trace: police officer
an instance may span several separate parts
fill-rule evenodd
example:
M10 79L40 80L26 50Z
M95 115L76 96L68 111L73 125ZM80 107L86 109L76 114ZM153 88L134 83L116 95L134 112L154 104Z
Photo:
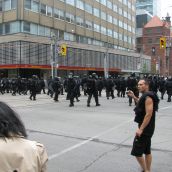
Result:
M112 78L110 74L109 76L105 83L106 91L106 96L108 100L111 95L112 99L116 98L114 96L114 91L113 86L114 88L114 83Z
M37 86L37 79L36 75L33 75L31 80L30 81L30 100L31 100L36 100L36 96ZM34 99L32 99L32 98L33 98Z
M128 77L127 84L127 90L131 90L137 98L139 95L139 93L137 87L137 81L135 75L135 73L132 73L130 77ZM130 107L132 103L132 99L129 95L129 105ZM135 103L136 105L136 102Z
M55 102L59 101L58 98L58 97L60 93L61 88L61 84L58 77L55 77L52 83L52 87L54 92L54 100Z
M92 73L92 75L90 75L88 80L87 83L87 90L88 96L87 103L87 107L90 107L90 104L92 96L94 96L96 104L96 106L100 106L98 98L98 92L96 82L96 73Z
M168 78L165 85L167 92L168 98L167 102L171 102L172 90L172 77L171 77L169 78Z
M74 105L74 99L76 92L75 93L76 89L76 82L74 78L73 79L73 75L71 72L68 77L67 86L67 97L69 98L70 102L69 107L75 106Z

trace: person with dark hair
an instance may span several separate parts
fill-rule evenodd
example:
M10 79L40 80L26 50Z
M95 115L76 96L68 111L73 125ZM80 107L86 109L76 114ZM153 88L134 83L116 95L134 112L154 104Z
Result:
M155 116L156 112L158 109L159 99L155 92L151 91L149 91L149 81L145 79L141 79L138 83L138 88L140 93L141 91L142 95L139 100L130 89L127 95L133 98L137 103L137 104L134 110L135 112L135 122L138 123L138 128L136 131L136 135L134 139L133 146L131 153L134 157L135 156L143 171L144 172L150 172L151 170L152 155L151 154L151 139L154 133L155 125ZM143 154L145 154L145 158L144 159Z
M0 102L0 167L0 171L7 172L46 172L46 165L48 158L44 145L41 144L37 142L28 140L26 130L24 125L20 119L17 113L14 112L6 103Z

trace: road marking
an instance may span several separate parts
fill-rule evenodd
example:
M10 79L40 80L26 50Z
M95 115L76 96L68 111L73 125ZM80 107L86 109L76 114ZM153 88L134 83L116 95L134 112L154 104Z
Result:
M91 137L91 138L81 142L75 145L63 150L60 152L56 154L51 155L49 156L49 160L55 159L56 158L66 153L71 151L84 145L88 143L97 138L99 138L99 137L104 135L112 131L113 130L117 129L122 126L133 121L133 117L132 119L122 123L103 132L98 134L98 135ZM168 107L159 108L159 110L162 110L172 108L172 106L166 106Z
M117 129L122 126L133 121L133 117L132 119L122 123L103 132L98 134L98 135L91 137L91 138L81 142L75 145L63 150L64 151L58 152L60 153L54 154L49 156L49 160L51 160L60 156L75 149L84 145L90 142L95 139L101 137L99 136L103 136L103 135L108 133L112 131L113 130Z
M161 108L158 110L162 110L172 108L172 106L169 106Z

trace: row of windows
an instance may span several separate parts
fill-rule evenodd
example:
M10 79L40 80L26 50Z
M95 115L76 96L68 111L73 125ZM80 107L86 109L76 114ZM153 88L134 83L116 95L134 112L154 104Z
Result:
M44 4L39 4L39 2L34 0L25 0L25 9L29 9L35 12L41 12L41 13L51 17L55 17L56 13L57 15L56 9ZM107 17L111 15L106 14L106 12L102 11L101 10L97 8L92 8L94 7L90 5L85 3L80 0L77 0L76 3L76 7L86 11L87 12L94 15L95 16L109 22L113 23L113 19L110 19L113 17ZM115 9L119 9L116 12L125 17L129 19L127 20L133 20L131 21L135 22L135 16L131 16L131 14L121 8L117 8L117 5ZM68 3L68 0L66 0L66 3ZM72 4L72 2L69 3ZM115 22L114 24L116 24ZM63 12L64 14L64 11Z
M50 65L50 45L34 43L27 42L21 41L17 41L19 42L15 42L0 44L0 63L3 64L25 64L44 65ZM72 48L68 47L67 51L67 55L66 58L59 57L58 60L59 65L65 66L92 67L103 68L104 66L104 59L105 53L96 51L82 49ZM107 59L107 67L110 68L116 68L124 70L137 70L137 66L139 58L128 56L116 54L109 53Z
M14 22L0 24L0 35L12 34L15 33L24 32L32 34L37 35L48 37L50 37L51 33L51 29L47 27L46 27L36 24L24 21L22 22L16 21ZM90 38L74 34L64 32L60 34L62 35L61 36L64 40L75 41L83 43L97 45L101 46L105 46L105 42L94 40ZM130 44L135 44L135 40L130 37L112 30L108 29L108 35L120 40ZM106 29L105 28L100 31L106 31ZM114 48L113 44L112 46L109 46Z
M50 59L50 46L45 44L41 44L24 42L20 41L21 42L16 42L0 44L0 63L3 64L27 64L42 65L49 64L50 62L49 57Z
M108 0L95 0L98 2L110 9L116 12L117 12L117 7L118 9L117 5ZM78 6L76 7L83 9L84 11L84 6L86 3L85 4L83 0L66 0L66 3L71 5L74 6ZM130 1L126 0L118 0L129 8L133 10L134 12L135 10L135 6L133 4L132 5ZM61 0L59 1L65 2L65 0Z
M93 30L97 32L101 32L103 34L113 37L113 30L107 29L106 27L98 25L99 24L94 23L91 21L85 20L81 17L77 16L72 15L74 14L68 13L66 11L66 14L63 10L57 9L55 7L54 12L54 17L62 20L66 20L68 22L84 27L88 29L89 29ZM108 15L107 16L107 21L116 25L120 25L118 26L130 32L135 33L135 29L136 28L132 27L126 23L121 21L122 20L117 20L116 18L112 18L112 16ZM48 15L51 14L49 8L45 8L44 14ZM115 36L114 38L116 38Z

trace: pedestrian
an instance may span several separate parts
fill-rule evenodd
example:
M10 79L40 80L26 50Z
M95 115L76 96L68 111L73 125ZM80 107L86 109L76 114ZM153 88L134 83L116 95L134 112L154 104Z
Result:
M143 171L144 172L150 172L151 170L152 155L151 154L151 139L154 133L155 125L155 114L158 109L159 98L157 96L155 92L149 91L149 84L148 80L144 79L141 79L138 83L138 88L142 95L139 100L136 96L135 96L133 92L131 91L128 92L128 96L132 97L137 103L137 104L134 110L135 112L135 122L138 123L138 128L136 132L136 135L134 139L133 146L131 153L131 155L135 156ZM145 157L143 157L143 154L145 154Z
M18 115L6 104L2 102L0 102L0 171L5 172L46 172L46 164L48 159L46 151L44 146L41 144L37 142L28 140L27 137L26 131L24 126Z

